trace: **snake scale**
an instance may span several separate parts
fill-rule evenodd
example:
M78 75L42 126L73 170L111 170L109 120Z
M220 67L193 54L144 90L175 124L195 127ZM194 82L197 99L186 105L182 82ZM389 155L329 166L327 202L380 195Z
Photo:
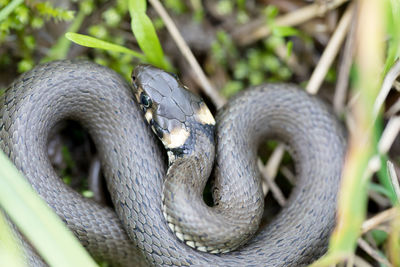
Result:
M173 75L151 67L138 67L134 72L134 87L128 85L124 79L110 69L85 61L56 61L40 65L16 79L0 99L0 146L38 193L54 209L95 259L108 261L117 266L303 266L313 261L326 251L327 241L335 222L335 207L346 143L342 126L322 102L293 85L281 84L260 85L247 90L229 102L216 116L216 134L211 133L214 123L202 100L182 89L183 85ZM72 119L81 123L91 135L100 155L102 167L116 211L84 198L64 184L52 168L46 153L46 147L50 130L63 119ZM286 143L295 163L297 181L287 204L269 224L257 230L263 207L263 197L256 163L258 146L266 138L274 138ZM217 141L215 171L214 207L205 206L200 197L204 181L197 181L197 176L211 172L214 147L210 146L214 136ZM167 147L170 168L165 179L168 165L159 141L151 129L155 131ZM196 226L179 226L173 223L188 223L180 216L187 216ZM182 160L196 149L190 165ZM230 252L217 243L219 239L234 250ZM41 261L30 256L31 265L38 265ZM166 100L166 87L173 100ZM190 99L187 103L176 103L181 99ZM163 108L170 105L174 106L171 112ZM176 113L179 118L169 118ZM171 211L177 206L181 211ZM168 188L176 191L168 194ZM185 193L182 188L193 191ZM194 233L180 233L188 230Z

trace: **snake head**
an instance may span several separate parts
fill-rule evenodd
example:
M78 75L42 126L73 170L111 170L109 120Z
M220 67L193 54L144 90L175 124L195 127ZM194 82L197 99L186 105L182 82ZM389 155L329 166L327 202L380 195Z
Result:
M191 130L193 122L210 125L214 125L215 121L210 111L202 99L188 90L186 86L182 84L176 75L149 65L138 65L134 70L132 74L132 80L134 89L135 99L143 111L146 119L154 132L163 143L167 150L181 151L187 141L190 140Z

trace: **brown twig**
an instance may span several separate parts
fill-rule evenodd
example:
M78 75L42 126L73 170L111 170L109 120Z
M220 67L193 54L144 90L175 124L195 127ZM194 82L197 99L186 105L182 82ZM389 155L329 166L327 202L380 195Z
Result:
M356 9L354 9L352 17L351 25L348 33L343 52L341 61L338 68L339 69L337 83L336 82L333 104L336 114L340 114L343 112L348 88L348 84L351 66L353 61L354 55L355 40L356 20L357 22L356 13L357 15Z
M381 224L385 223L395 218L397 212L395 208L391 208L379 213L371 218L363 222L362 227L362 233L365 233L371 230L376 228Z
M286 200L282 192L277 185L273 181L277 174L279 166L283 157L285 151L283 144L279 144L277 148L273 152L265 166L264 167L260 159L258 162L259 168L261 172L263 181L263 191L265 196L270 188L274 197L281 206L283 206L286 204Z
M394 81L393 86L395 89L396 90L399 92L400 92L400 82L396 81Z
M389 121L384 130L378 143L378 150L380 154L386 154L389 150L393 143L400 130L400 116L394 116L389 119Z
M384 114L386 118L390 117L396 114L400 111L400 99L399 99L387 110L388 111Z
M357 267L374 267L362 258L356 255L354 257L354 266Z
M296 181L295 178L295 176L291 170L286 166L282 166L280 169L280 171L285 178L289 181L291 185L294 185Z
M389 176L391 180L391 183L394 189L397 199L398 200L400 200L400 187L399 182L394 166L392 162L388 161L387 162L387 167L389 172Z
M332 63L335 58L348 31L352 16L354 7L353 3L347 8L340 21L336 29L323 53L312 75L306 88L307 92L314 94L318 91Z
M400 60L397 60L395 63L386 75L383 82L379 93L375 101L373 109L374 114L375 118L378 114L389 92L392 87L393 83L399 75L400 73Z
M373 201L379 205L380 207L385 208L391 205L391 203L386 196L384 196L372 190L369 190L368 193L368 197Z
M355 258L354 255L350 255L352 256L349 256L347 260L346 265L343 264L345 263L342 263L342 266L351 267L355 266L354 265ZM341 263L337 264L340 265L340 264Z
M397 78L400 74L400 61L398 60L397 60L385 77L381 89L374 105L374 111L376 115L383 104L389 92L392 87L395 87L396 90L398 90L398 84L399 84L396 80ZM399 99L392 105L386 113L385 116L388 117L395 115L400 109L400 99Z
M357 242L359 247L362 249L369 255L378 262L390 267L391 266L392 266L388 261L388 260L384 258L371 246L363 239L361 238L359 238Z

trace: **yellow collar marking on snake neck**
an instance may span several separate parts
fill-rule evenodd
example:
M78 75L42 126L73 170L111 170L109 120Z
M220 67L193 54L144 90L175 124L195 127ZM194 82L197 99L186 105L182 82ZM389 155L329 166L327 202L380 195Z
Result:
M200 108L197 110L196 117L199 122L203 124L215 125L215 120L213 116L208 108L204 103L200 103Z
M190 132L183 128L177 127L173 129L172 129L170 133L164 133L162 140L165 145L169 148L171 149L180 147L181 146L185 143L190 134Z
M149 109L148 109L145 114L145 117L148 123L150 123L150 122L153 117L152 111Z

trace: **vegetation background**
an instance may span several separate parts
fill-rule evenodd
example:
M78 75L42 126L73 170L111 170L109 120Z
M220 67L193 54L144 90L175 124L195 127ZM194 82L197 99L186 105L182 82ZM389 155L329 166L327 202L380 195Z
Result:
M349 132L349 148L339 197L337 227L332 236L328 254L313 265L318 266L400 266L400 190L398 178L400 145L397 136L400 129L399 98L400 83L396 80L400 70L400 2L396 0L221 0L217 1L205 0L149 0L149 8L144 0L86 0L78 1L0 0L0 94L21 73L29 70L41 62L69 58L85 58L114 69L128 79L133 68L137 63L146 62L177 73L190 89L203 95L214 110L223 105L228 98L249 86L269 82L290 82L299 84L312 94L317 94L331 105L336 113L346 125ZM38 198L4 155L0 152L0 206L48 263L54 266L90 266L95 264L71 234L65 230L60 221ZM96 158L96 153L89 137L80 126L70 122L49 144L49 156L63 180L87 197L96 198L87 184L86 176L101 174L88 173L87 158ZM266 221L284 205L293 185L293 164L283 145L272 141L260 149L260 167L263 172L267 204ZM0 266L23 266L22 257L4 218L0 216Z

